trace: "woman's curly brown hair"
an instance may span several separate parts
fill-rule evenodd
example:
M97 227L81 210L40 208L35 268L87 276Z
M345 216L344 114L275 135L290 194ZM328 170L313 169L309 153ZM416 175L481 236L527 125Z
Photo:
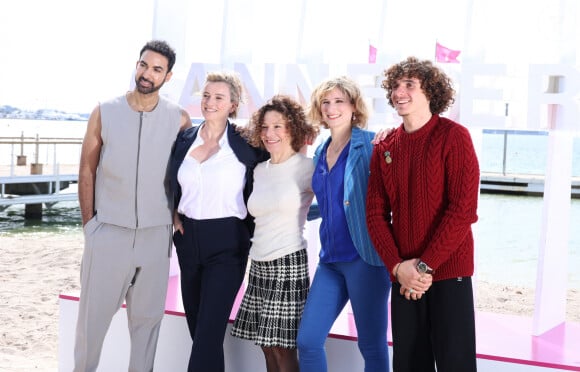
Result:
M447 110L454 101L455 91L451 80L442 70L435 66L428 60L421 61L417 58L412 56L399 63L392 66L384 71L385 80L382 81L381 87L387 91L386 97L390 105L394 107L391 95L393 90L397 85L397 81L402 78L416 78L420 81L422 89L430 103L430 110L432 114L439 114Z
M265 114L270 111L275 111L279 113L284 117L286 127L291 136L291 146L294 151L298 152L305 145L307 141L312 141L318 133L318 127L313 126L307 121L303 107L289 95L277 94L265 103L258 111L254 112L248 124L246 135L250 144L255 147L265 148L261 138L261 128L264 121Z

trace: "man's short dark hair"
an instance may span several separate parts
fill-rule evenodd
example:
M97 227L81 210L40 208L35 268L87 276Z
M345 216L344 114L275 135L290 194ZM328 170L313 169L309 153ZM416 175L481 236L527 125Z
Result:
M176 60L176 54L172 47L166 42L162 40L151 40L144 45L140 52L139 57L141 57L146 50L150 50L154 52L158 53L166 57L168 61L168 73L172 70Z

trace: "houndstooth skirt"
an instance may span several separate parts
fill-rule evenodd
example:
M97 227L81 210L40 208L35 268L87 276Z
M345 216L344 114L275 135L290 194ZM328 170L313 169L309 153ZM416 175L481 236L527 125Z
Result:
M308 271L307 253L304 249L272 261L252 261L249 274L248 285L231 331L232 336L253 341L257 345L264 347L296 348L296 339L300 320L308 292L310 283Z

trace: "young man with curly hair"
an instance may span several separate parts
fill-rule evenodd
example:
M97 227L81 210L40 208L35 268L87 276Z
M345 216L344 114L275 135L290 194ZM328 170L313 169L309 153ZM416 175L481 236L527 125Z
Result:
M404 122L383 141L375 146L371 160L367 202L367 223L372 241L391 274L392 284L391 308L393 343L393 369L398 372L407 371L476 371L474 304L471 278L474 271L474 243L471 225L477 221L477 204L479 192L479 165L469 132L465 127L440 115L454 102L454 90L448 76L429 61L411 57L385 70L382 86L387 92L387 98Z

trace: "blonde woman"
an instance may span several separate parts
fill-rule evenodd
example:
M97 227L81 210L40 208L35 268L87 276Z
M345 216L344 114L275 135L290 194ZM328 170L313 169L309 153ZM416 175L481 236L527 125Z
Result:
M365 371L382 372L389 370L389 362L387 340L387 301L391 284L388 273L371 242L366 226L365 203L374 133L364 130L368 117L368 111L357 83L346 77L337 77L323 82L313 91L308 116L314 124L320 124L330 130L330 137L316 149L314 159L315 167L312 183L322 219L320 230L321 247L319 261L301 321L298 336L300 372L325 372L327 368L324 344L329 331L337 317L350 299L358 334L358 345L365 362Z
M242 83L236 75L223 72L208 73L202 92L201 109L204 120L200 125L183 132L177 137L171 163L171 181L175 197L174 240L181 273L182 298L188 326L193 343L189 362L188 371L219 372L224 370L223 342L230 312L244 275L254 226L252 215L248 213L246 204L253 187L253 172L256 164L268 158L268 152L252 147L229 120L236 117L242 94Z

